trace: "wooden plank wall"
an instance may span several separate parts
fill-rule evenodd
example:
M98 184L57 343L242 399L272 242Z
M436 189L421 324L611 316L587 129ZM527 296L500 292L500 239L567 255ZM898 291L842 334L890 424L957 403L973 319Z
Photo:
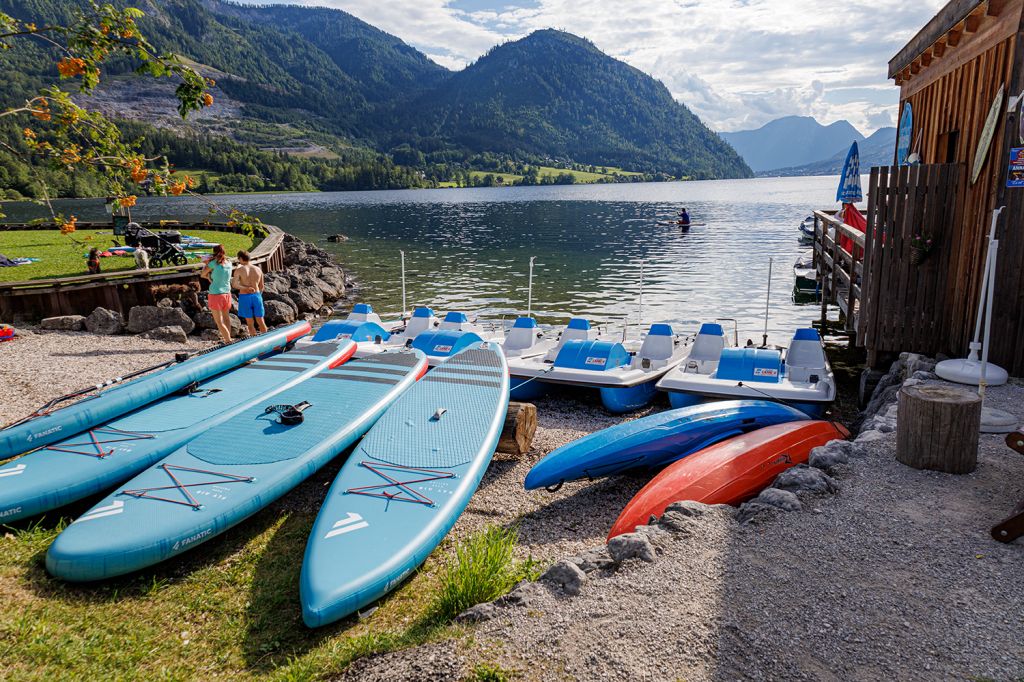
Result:
M923 161L943 163L947 162L946 133L959 131L954 160L964 165L966 173L962 186L962 201L955 229L956 238L941 247L948 250L949 264L942 300L948 311L947 339L943 339L946 353L964 354L973 331L973 322L979 294L991 210L995 207L998 180L1006 165L1005 158L1000 152L1000 143L1003 139L1003 124L997 129L993 144L978 181L970 186L970 173L980 136L992 102L1001 85L1010 81L1014 60L1015 36L1010 36L905 98L913 105L916 136L914 147L920 151ZM1010 97L1016 94L1007 87L1003 98Z
M947 279L957 259L959 188L964 185L965 168L957 164L877 167L871 170L868 194L867 232L865 242L864 271L856 342L872 353L906 351L924 353L951 352L948 341L963 333L963 321L949 315ZM911 243L916 234L926 234L934 240L933 249L919 266L911 264Z

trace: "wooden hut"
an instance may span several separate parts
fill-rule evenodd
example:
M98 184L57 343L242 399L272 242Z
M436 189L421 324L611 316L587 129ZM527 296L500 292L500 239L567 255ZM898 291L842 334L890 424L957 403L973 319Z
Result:
M1024 147L1020 116L1024 90L1024 0L952 0L889 62L889 75L901 89L900 117L910 104L914 118L910 151L920 155L920 164L885 167L871 169L863 262L849 264L851 330L857 333L857 344L866 347L871 364L885 354L903 351L965 355L973 333L992 209L1005 205L997 235L1000 240L990 358L1018 376L1024 375L1024 188L1007 188L1011 149ZM935 241L922 261L913 246L916 234Z

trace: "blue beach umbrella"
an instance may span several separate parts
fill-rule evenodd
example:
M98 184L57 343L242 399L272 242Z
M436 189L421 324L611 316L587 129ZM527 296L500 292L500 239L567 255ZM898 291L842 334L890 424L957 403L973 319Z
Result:
M860 176L859 148L855 140L851 146L844 165L837 192L836 201L844 204L855 204L863 200Z

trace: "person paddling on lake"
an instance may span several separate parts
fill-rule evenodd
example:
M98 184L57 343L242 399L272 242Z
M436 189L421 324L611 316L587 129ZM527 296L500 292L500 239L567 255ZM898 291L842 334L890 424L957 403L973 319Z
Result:
M231 343L229 311L232 305L231 289L232 269L232 264L227 258L223 245L217 244L213 249L213 255L203 269L200 276L210 281L207 303L223 343Z
M261 334L267 331L267 326L264 320L264 305L262 295L264 287L264 279L262 270L258 267L250 264L250 254L244 250L240 250L237 254L239 265L234 271L232 278L232 288L239 290L238 305L238 316L245 321L249 336L255 335L257 326Z
M690 227L691 220L687 210L684 206L679 213L679 219L678 223L682 228L686 228Z

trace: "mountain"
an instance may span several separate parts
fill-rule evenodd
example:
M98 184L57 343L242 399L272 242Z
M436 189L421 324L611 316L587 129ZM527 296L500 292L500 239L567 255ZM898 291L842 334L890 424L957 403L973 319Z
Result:
M862 142L858 142L861 169L864 174L873 166L887 166L893 163L897 132L895 127L878 128L878 130ZM836 175L841 173L849 150L848 144L828 158L803 165L766 171L758 175L785 176Z
M450 141L475 151L510 153L521 152L594 164L620 166L630 170L667 171L674 175L700 178L749 176L749 170L741 158L684 106L675 101L662 83L630 66L599 51L591 42L560 30L540 30L524 38L495 47L476 62L399 109L392 125L392 142L418 146Z
M592 43L567 33L546 30L497 47L463 71L450 72L404 42L341 10L285 5L240 5L220 0L113 0L115 5L136 5L146 13L139 27L158 49L177 53L200 72L216 80L215 105L183 121L175 114L171 82L132 77L133 63L123 58L110 64L101 88L92 96L91 105L113 117L171 131L186 141L178 145L170 135L158 136L171 163L182 165L189 159L216 164L208 169L234 176L265 177L266 157L244 153L253 163L234 163L224 144L216 155L195 153L196 136L212 135L282 156L273 165L289 164L288 159L319 159L338 167L295 170L316 186L335 186L329 180L354 164L400 164L415 172L356 173L366 178L419 178L425 184L471 178L474 170L496 171L514 176L536 177L542 165L570 169L591 166L615 167L640 174L607 174L616 181L686 176L695 178L744 177L752 173L739 155L653 78L600 52ZM55 77L52 54L41 43L0 53L0 105L20 100ZM0 0L0 10L29 22L66 21L74 8L88 6L88 0ZM0 137L15 128L0 126Z
M847 121L840 121L824 126L811 117L790 116L774 120L755 130L721 133L722 138L731 144L755 172L803 165L819 161L841 148L848 148L853 141L862 142L866 138Z

